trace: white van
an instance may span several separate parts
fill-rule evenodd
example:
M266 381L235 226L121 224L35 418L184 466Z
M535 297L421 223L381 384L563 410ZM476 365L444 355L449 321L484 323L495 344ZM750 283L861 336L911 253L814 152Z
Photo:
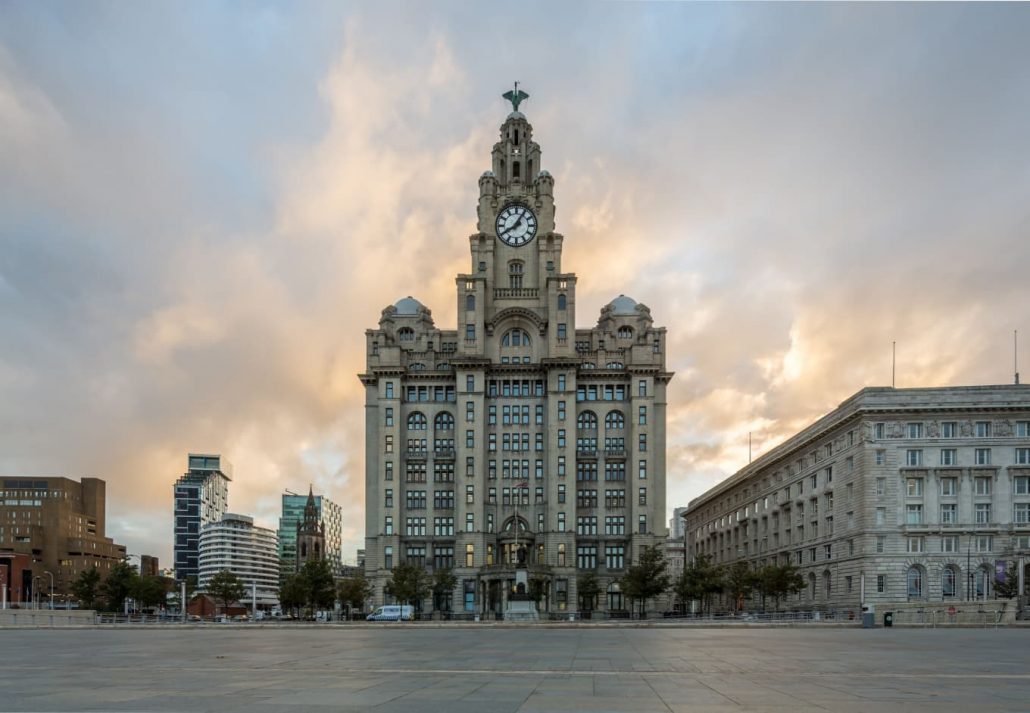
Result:
M372 613L367 616L367 621L409 621L413 619L413 607L409 605L387 605L376 608Z

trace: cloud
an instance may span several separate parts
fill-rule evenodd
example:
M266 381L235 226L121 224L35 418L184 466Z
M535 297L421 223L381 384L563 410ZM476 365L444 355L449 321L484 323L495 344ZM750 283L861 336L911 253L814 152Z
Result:
M474 231L477 184L505 111L498 95L517 77L532 95L525 108L556 184L558 230L566 234L563 268L578 273L578 326L591 326L603 305L620 292L646 303L670 335L669 506L681 505L747 462L749 432L754 454L765 451L864 386L890 383L890 342L898 341L898 386L1008 381L1012 328L1028 332L1027 227L1030 80L1025 73L1030 15L1024 6L613 6L598 14L576 4L538 7L522 33L499 33L490 8L381 4L354 10L329 6L288 13L248 8L207 8L188 18L157 7L79 14L74 27L39 5L0 9L0 456L2 472L95 475L108 479L110 528L134 550L170 556L171 488L189 450L222 452L237 465L229 505L275 527L281 490L313 483L343 505L348 557L363 543L363 330L376 325L382 307L410 293L431 307L438 327L455 324L454 275L469 268L466 236Z

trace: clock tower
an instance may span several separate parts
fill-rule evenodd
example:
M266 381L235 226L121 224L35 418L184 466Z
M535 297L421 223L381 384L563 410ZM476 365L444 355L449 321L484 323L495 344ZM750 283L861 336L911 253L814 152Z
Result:
M456 276L457 329L439 329L427 307L409 295L384 309L377 329L367 330L367 368L360 376L366 390L366 575L375 587L376 604L388 602L393 567L404 562L435 570L452 569L458 584L452 595L419 604L486 616L502 614L515 584L515 566L527 567L530 587L543 614L597 608L614 611L628 608L617 583L643 545L665 542L665 397L671 374L665 370L665 328L654 327L649 308L621 294L604 307L595 327L576 329L576 275L562 271L563 236L556 231L553 177L541 168L542 152L519 105L529 97L517 87L503 96L512 103L490 155L490 168L479 177L476 232L470 236L470 271ZM603 590L597 600L580 601L576 589L577 575L594 571Z

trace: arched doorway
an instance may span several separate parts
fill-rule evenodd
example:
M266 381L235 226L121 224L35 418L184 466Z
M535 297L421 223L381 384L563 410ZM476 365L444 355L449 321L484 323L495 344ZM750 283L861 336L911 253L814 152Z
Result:
M924 599L924 580L923 571L921 567L917 565L909 566L906 576L907 584L907 591L908 599Z

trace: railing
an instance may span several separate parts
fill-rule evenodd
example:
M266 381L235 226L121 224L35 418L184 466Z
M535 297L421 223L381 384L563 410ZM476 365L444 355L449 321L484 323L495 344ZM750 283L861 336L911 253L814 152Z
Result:
M606 457L627 457L627 450L624 448L605 448L604 451Z
M428 456L428 450L424 449L409 449L405 451L405 458L415 460L420 459L426 459Z
M454 459L456 455L456 450L452 448L448 449L434 449L434 457L438 459Z
M539 295L539 288L494 288L494 299L536 299Z

